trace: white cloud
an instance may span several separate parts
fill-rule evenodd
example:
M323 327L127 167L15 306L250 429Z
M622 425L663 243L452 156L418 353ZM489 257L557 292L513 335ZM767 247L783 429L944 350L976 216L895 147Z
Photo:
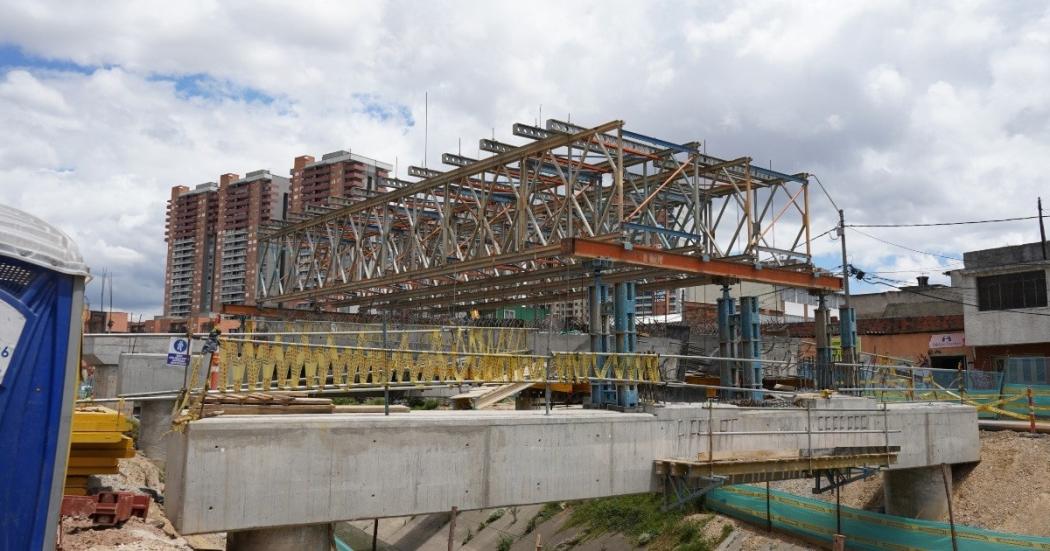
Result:
M867 73L865 85L869 97L875 102L880 104L887 103L897 103L904 99L909 92L910 84L896 69L887 65L881 65L874 68Z
M552 116L593 124L620 118L633 130L681 141L704 140L710 153L726 157L746 155L783 171L817 173L853 222L906 222L971 219L1029 214L1050 165L1050 55L1050 10L1034 4L861 2L786 3L758 0L730 4L595 2L506 4L486 2L298 3L220 3L214 2L74 4L33 0L14 0L0 4L0 37L48 63L0 70L0 202L39 214L75 235L91 265L116 271L117 305L156 313L162 295L164 205L171 187L215 180L219 174L266 168L285 173L294 156L347 148L404 166L423 162L423 93L429 92L429 164L436 165L445 150L477 155L477 139L491 134L508 142L511 123ZM921 250L950 253L1034 239L1035 225L1022 223L999 226L870 233ZM937 266L937 260L857 235L849 236L852 261L869 269L900 270ZM814 234L832 226L836 215L821 196L812 197ZM818 254L834 254L839 244L825 237L813 245ZM214 96L193 95L178 79L196 75L196 85ZM410 127L399 113L403 105L416 124Z

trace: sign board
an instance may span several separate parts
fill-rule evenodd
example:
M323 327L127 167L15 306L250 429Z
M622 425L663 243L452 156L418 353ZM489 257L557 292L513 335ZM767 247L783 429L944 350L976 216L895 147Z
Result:
M966 346L964 333L960 332L955 333L939 334L930 335L929 349L935 349L961 347Z
M2 384L5 374L11 362L17 344L21 336L26 319L24 315L13 306L4 301L0 300L0 384Z
M190 349L189 339L186 337L172 337L169 342L166 365L169 367L174 367L185 368L189 365Z

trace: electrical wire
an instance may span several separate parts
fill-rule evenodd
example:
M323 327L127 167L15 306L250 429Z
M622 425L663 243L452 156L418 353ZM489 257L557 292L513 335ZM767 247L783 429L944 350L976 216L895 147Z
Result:
M979 308L979 305L974 303L923 293L909 287L902 287L888 282L898 281L877 276L873 277L867 276L861 280L871 284L877 284L882 285L896 289L900 291L914 294L941 301ZM1045 317L1050 317L1050 313L1035 312L1013 309L993 310L996 312L1006 312Z
M977 224L1010 222L1037 219L1037 215L1032 216L1016 217L1011 218L993 219L966 221L927 223L884 224L847 224L846 227L853 228L876 228L921 227L948 226Z
M851 226L846 227L859 234L883 243L889 245L897 247L917 253L946 259L961 262L964 260L957 257L953 257L916 249L885 240L867 233L859 230Z
M833 231L837 230L839 226L835 225L829 229L811 238L810 241L814 241L832 232Z

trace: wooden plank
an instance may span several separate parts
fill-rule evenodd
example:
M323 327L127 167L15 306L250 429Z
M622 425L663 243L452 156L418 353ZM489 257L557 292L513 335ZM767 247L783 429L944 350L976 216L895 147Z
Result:
M333 413L384 413L384 406L380 405L336 405L334 409ZM408 413L412 410L407 406L401 405L393 405L389 406L389 413Z
M714 461L754 461L769 460L800 457L799 450L716 450L714 454ZM710 461L709 453L702 452L698 454L697 460L703 462Z
M204 406L204 414L221 412L226 415L254 415L287 414L333 413L334 406L330 404L284 405L255 405L233 404L212 404Z
M115 466L113 467L71 467L67 469L67 475L85 475L108 474L119 474L119 468Z
M71 467L114 467L118 466L118 457L87 457L70 455L68 466Z
M124 436L118 432L89 432L73 431L71 439L72 445L83 444L115 444L121 442Z

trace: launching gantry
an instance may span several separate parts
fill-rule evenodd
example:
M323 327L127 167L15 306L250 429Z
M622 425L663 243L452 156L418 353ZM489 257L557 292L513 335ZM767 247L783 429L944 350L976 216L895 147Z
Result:
M387 177L369 198L340 207L311 207L313 216L272 226L259 240L258 298L265 304L310 305L321 308L356 306L367 309L455 310L529 304L549 304L585 298L599 260L604 283L636 282L638 292L740 280L811 289L819 293L840 291L843 281L812 266L807 173L785 174L753 165L749 156L726 160L706 155L698 142L678 144L625 130L621 120L589 128L549 119L544 127L515 123L512 134L529 142L519 146L490 139L480 139L479 150L491 155L477 159L449 153L441 155L447 171L412 166L407 172L416 182Z

